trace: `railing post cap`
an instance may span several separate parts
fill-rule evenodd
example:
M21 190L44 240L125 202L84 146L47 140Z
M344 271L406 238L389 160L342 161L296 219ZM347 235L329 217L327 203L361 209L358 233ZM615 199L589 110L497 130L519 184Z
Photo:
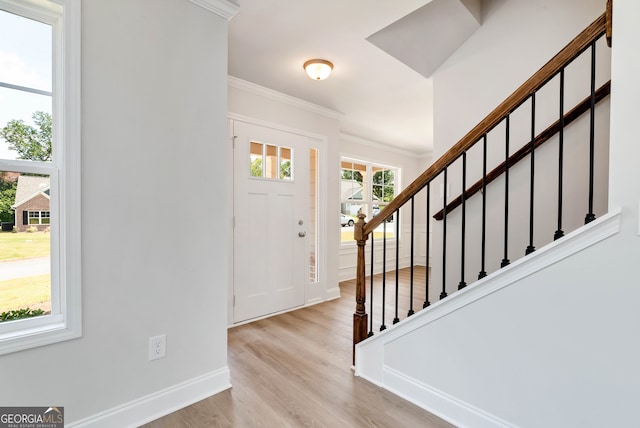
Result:
M367 216L363 213L357 213L358 220L354 226L354 238L358 243L360 245L364 245L364 243L368 239L368 235L364 235L364 227L366 223L364 220Z

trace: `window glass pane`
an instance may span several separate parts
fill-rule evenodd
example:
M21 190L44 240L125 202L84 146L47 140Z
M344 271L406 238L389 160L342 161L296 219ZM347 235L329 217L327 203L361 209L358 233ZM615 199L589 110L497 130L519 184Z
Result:
M0 159L20 159L50 161L52 153L52 119L51 115L52 97L17 90L0 87Z
M341 205L340 219L341 229L341 242L354 242L354 224L358 221L357 214L364 212L365 208L362 204L357 203L353 203L343 202Z
M354 221L358 221L355 215L360 212L366 215L366 222L370 220L381 212L394 197L397 192L395 181L397 176L397 169L360 161L343 158L341 162L341 242L353 241L353 231L349 229L348 219L345 219L345 215L354 215ZM384 237L395 237L395 214L389 218L374 231L373 236L377 239Z
M0 159L20 159L44 161L51 161L52 65L52 31L51 26L0 10Z
M364 200L365 196L364 191L364 178L366 174L366 166L362 164L358 164L353 162L342 161L341 190L341 197L343 201L360 200L358 201Z
M377 167L374 167L373 182L372 190L374 197L374 199L382 202L390 202L394 196L394 172L390 170Z
M285 147L280 147L280 179L288 180L292 180L292 160L293 162L292 154L293 150Z
M52 92L52 29L50 25L46 24L4 11L0 10L0 82Z
M344 168L342 169L341 178L343 180L352 180L353 176L353 171L350 169L344 169Z
M309 283L316 283L319 281L318 276L318 223L317 219L318 207L318 149L310 149L310 160L309 164L310 168L309 180L310 184L309 229Z
M17 311L29 309L34 310L41 310L45 313L51 313L50 245L49 223L51 215L49 205L49 199L46 195L50 181L49 176L32 176L14 172L0 171L0 219L2 227L0 233L0 312Z
M275 179L279 177L278 166L278 147L274 145L266 145L264 165L264 177L269 178Z
M263 177L263 144L254 142L250 142L250 177Z

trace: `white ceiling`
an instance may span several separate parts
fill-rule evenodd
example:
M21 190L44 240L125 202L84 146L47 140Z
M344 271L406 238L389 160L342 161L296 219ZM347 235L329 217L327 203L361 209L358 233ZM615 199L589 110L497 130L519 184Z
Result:
M341 113L341 132L420 154L432 151L432 80L428 77L479 25L480 0L364 0L235 0L241 9L229 23L229 74L233 76ZM301 64L312 57L333 61L334 69L330 79L314 82L306 76ZM446 43L435 38L433 30L447 28ZM454 8L442 8L447 3Z

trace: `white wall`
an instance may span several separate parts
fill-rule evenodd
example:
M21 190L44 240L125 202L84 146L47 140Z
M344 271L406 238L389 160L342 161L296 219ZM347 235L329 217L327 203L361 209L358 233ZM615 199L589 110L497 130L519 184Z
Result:
M82 4L82 250L83 338L0 357L1 405L64 405L67 424L81 420L101 426L132 426L230 386L226 350L227 240L228 228L223 221L203 225L201 213L223 210L229 186L226 158L219 153L226 151L226 70L227 20L186 0L173 1L84 0ZM165 333L167 340L167 358L148 362L148 337ZM100 422L90 418L103 411ZM150 398L148 402L132 402L145 397Z
M329 110L299 100L257 85L231 77L229 87L228 111L231 118L244 118L250 122L270 126L287 131L296 132L313 138L318 137L325 140L319 149L320 163L320 184L325 190L325 199L320 201L319 221L322 246L319 256L321 265L325 270L320 272L318 287L308 287L306 293L306 303L315 303L340 296L336 268L338 264L337 252L340 226L336 220L339 209L339 200L335 197L339 192L339 162L338 139L339 127L338 114ZM230 309L233 302L228 301ZM230 315L229 324L233 321Z
M604 0L564 1L539 0L530 2L512 0L504 1L495 0L483 3L483 26L434 73L434 150L438 157L476 125L518 87L604 11ZM565 129L564 144L563 231L568 232L582 225L588 211L589 113ZM552 241L557 225L557 189L558 139L557 135L536 151L534 246L538 249ZM524 256L529 240L529 186L530 160L527 156L509 172L509 226L507 258L512 262ZM485 271L490 272L499 269L504 253L504 176L487 186L487 247ZM607 172L608 158L609 100L598 104L596 116L595 214L599 216L607 212ZM467 221L465 281L470 283L476 280L481 268L481 192L467 202ZM461 212L460 208L448 215L446 283L450 294L460 280ZM589 55L585 55L567 68L565 83L565 112L589 95ZM536 95L536 135L558 118L558 77ZM530 140L530 101L510 116L510 154L514 153ZM505 125L501 122L488 136L488 172L504 160ZM434 283L442 284L442 222L435 222L433 239ZM482 146L478 144L468 152L467 187L482 178ZM609 79L610 52L602 38L597 45L597 88ZM453 199L461 193L461 161L450 167L448 176L449 198ZM434 192L432 205L442 209L442 194ZM440 177L436 182L436 189L443 184Z
M341 134L340 141L340 156L348 157L401 168L401 174L400 191L405 188L421 173L431 165L432 158L430 153L420 155L396 149L390 149L384 146L346 134ZM426 198L421 194L416 197L414 214L416 227L415 244L417 248L414 255L416 264L425 265L425 226ZM356 258L357 248L354 241L339 247L339 281L356 278ZM410 210L409 206L401 211L401 235L400 262L402 267L409 266L410 248ZM395 240L388 243L389 247L387 257L388 263L387 270L395 269ZM382 272L382 253L381 244L376 247L376 272ZM367 243L367 253L371 247ZM369 255L366 262L369 263ZM339 192L336 196L340 198Z
M636 120L640 112L637 102L640 92L637 80L640 70L636 42L640 37L640 5L633 0L615 0L614 5L614 40L612 56L612 72L610 168L610 205L621 208L619 232L605 240L527 277L511 286L489 295L480 303L463 307L425 328L406 335L394 343L388 343L382 357L387 371L411 380L421 391L411 398L416 401L432 400L426 404L455 422L458 410L464 407L484 422L481 426L575 427L631 426L637 422L636 399L640 393L640 347L635 339L640 318L636 303L639 299L637 259L640 249L638 234L638 196L640 192L640 173L635 162L639 154Z

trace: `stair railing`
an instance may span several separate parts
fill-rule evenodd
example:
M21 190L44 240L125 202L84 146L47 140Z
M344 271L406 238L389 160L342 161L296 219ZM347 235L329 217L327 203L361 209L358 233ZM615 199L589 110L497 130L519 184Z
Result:
M393 303L394 316L393 323L399 322L399 285L400 209L407 206L411 217L409 300L407 317L415 313L414 302L414 216L416 196L424 190L426 194L426 237L425 241L426 265L423 309L430 305L431 281L429 271L431 226L429 221L432 199L432 188L437 179L443 193L443 207L435 216L442 221L442 289L439 296L442 300L449 295L447 288L447 216L454 208L461 206L461 227L460 280L457 289L466 287L465 273L466 241L466 205L469 197L480 191L482 195L481 211L482 229L479 279L487 275L485 265L487 233L486 228L487 205L486 200L487 185L501 174L504 184L504 252L500 268L510 265L508 240L509 236L509 170L514 164L529 155L531 168L530 181L530 197L529 244L525 251L525 256L535 251L534 240L535 149L554 134L558 133L558 224L553 239L564 237L562 226L563 180L563 135L566 127L584 113L590 112L588 208L585 223L594 220L594 153L595 143L594 120L596 103L609 94L609 82L602 86L599 90L595 89L596 75L596 43L605 33L610 46L611 24L611 5L608 1L607 11L593 22L488 115L399 194L382 210L368 222L364 222L365 214L359 214L354 229L354 238L357 244L356 291L356 308L353 319L353 346L361 341L374 334L374 319L368 315L366 305L367 285L366 262L366 242L380 224L384 229L382 243L383 247L381 303L376 302L381 308L380 331L387 329L385 309L389 301ZM591 53L591 89L589 97L566 114L564 108L564 90L565 68L589 49ZM536 110L536 94L555 77L559 77L560 107L559 119L539 135L535 134ZM510 119L513 113L529 100L531 107L531 135L529 143L512 155L509 148L510 138ZM487 135L503 122L505 126L505 152L504 161L487 175ZM395 222L395 294L387 299L386 277L387 245L386 230L389 219ZM482 179L470 188L466 188L468 151L478 143L482 143ZM456 161L462 161L462 195L447 203L448 176L449 170ZM370 249L370 299L369 304L370 314L374 313L374 243L372 238Z

